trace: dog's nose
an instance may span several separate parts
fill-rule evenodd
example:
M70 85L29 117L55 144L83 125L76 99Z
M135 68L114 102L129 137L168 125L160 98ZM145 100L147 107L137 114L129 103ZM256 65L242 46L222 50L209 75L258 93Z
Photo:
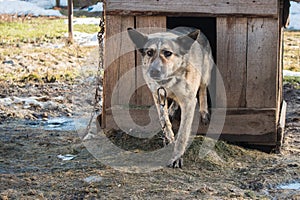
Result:
M150 77L155 78L159 78L160 76L160 70L153 68L149 71Z

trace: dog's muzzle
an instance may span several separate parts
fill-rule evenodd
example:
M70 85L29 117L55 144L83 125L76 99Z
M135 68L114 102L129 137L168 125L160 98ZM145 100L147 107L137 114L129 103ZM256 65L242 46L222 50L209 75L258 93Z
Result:
M150 77L156 80L159 80L161 77L161 71L160 70L155 68L151 68L149 71L149 73Z

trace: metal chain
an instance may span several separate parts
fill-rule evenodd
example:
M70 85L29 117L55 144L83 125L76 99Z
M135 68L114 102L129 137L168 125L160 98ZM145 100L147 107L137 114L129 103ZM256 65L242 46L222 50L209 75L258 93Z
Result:
M158 102L157 102L160 106L160 120L161 128L163 132L163 135L164 133L162 140L163 138L163 143L165 147L166 145L166 135L165 131L166 125L165 112L164 108L165 109L167 98L167 93L164 87L159 87L157 90Z
M100 89L102 84L101 73L102 69L104 69L104 61L103 63L104 55L104 48L103 50L104 44L105 25L104 20L104 14L102 14L102 17L99 24L100 30L97 35L98 40L99 44L99 60L98 67L96 75L96 86L94 100L93 109L91 113L90 119L85 131L85 135L84 135L83 139L85 139L88 137L91 126L93 119L97 113L100 109L99 107L99 103L101 99L101 89Z

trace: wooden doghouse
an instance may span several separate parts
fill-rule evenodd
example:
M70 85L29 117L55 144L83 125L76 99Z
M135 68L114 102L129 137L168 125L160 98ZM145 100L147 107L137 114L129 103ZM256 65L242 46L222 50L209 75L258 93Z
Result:
M104 96L102 118L102 128L117 128L112 112L112 107L120 105L120 111L124 105L123 98L128 99L128 95L130 95L130 113L134 121L141 125L145 125L150 121L146 109L154 104L152 97L146 86L138 87L139 83L142 79L142 75L139 70L135 69L140 63L140 56L134 50L121 55L122 50L126 49L131 42L126 34L113 38L118 34L126 31L128 27L143 28L144 32L152 31L151 27L161 28L165 30L174 28L178 26L187 26L199 28L209 39L217 66L223 78L227 97L227 114L221 137L226 140L273 146L281 142L285 111L282 111L282 40L283 8L284 0L212 0L208 1L202 0L107 0L104 2L105 8L105 20L106 34L105 51ZM132 78L123 83L128 85L128 90L135 91L133 95L128 94L124 90L116 92L118 96L117 101L112 101L112 95L114 88L123 75L132 70ZM215 83L211 83L212 111L225 108L219 96L219 89ZM205 133L205 128L199 126L199 133Z

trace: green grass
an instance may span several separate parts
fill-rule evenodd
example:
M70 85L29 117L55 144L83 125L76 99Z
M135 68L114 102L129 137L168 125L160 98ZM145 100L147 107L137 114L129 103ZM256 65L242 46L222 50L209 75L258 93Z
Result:
M15 21L11 22L5 21L0 22L0 44L14 44L19 42L26 43L51 42L63 39L65 34L68 32L68 24L65 23L65 19L57 18L52 19L46 18L31 18L23 21ZM95 33L99 31L99 27L96 25L74 25L74 31L89 33Z
M62 19L49 20L44 18L32 18L34 19L26 20L23 22L0 22L0 41L4 44L9 44L17 42L25 42L23 43L32 42L43 42L62 38L67 31L67 26Z
M83 24L81 25L77 24L75 25L74 26L74 31L84 32L86 33L90 33L90 34L98 32L100 29L98 25L91 25Z
M300 77L290 76L285 76L283 80L285 82L286 82L290 83L294 85L298 85L299 87L300 81Z

